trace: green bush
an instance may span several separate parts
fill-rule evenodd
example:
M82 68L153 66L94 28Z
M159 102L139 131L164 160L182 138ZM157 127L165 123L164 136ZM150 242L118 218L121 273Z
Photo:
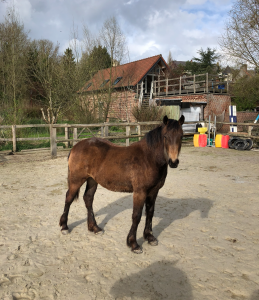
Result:
M162 119L162 111L160 107L152 105L153 106L143 105L140 107L137 106L132 109L132 113L135 118L138 122L153 121L161 121Z

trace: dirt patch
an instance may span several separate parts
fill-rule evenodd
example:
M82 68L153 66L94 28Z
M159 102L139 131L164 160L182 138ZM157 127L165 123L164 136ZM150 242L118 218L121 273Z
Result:
M97 236L87 231L86 214L81 192L80 199L71 206L68 225L71 232L67 235L61 235L58 222L63 210L66 190L67 166L67 152L60 152L58 158L53 160L49 158L49 153L41 153L22 155L0 156L0 299L72 299L182 299L186 300L193 299L243 299L256 300L259 296L259 273L258 269L259 249L259 214L258 205L259 152L248 151L244 152L224 149L183 147L179 167L169 171L165 186L159 191L153 223L153 231L159 242L158 246L152 247L142 239L145 218L143 214L138 233L138 242L143 248L143 254L139 255L133 254L126 246L126 237L131 226L132 204L132 194L112 193L99 186L95 197L94 208L98 224L106 230L103 236Z

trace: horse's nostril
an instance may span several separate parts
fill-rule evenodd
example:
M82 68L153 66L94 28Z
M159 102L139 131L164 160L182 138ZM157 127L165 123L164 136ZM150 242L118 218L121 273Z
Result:
M179 164L179 160L177 159L174 161L171 160L173 159L169 159L169 166L172 168L177 168L178 164Z

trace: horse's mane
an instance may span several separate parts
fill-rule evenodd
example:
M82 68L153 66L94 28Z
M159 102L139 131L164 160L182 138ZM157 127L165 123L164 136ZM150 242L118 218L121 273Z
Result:
M145 138L147 143L150 148L156 146L156 145L161 143L163 139L162 132L163 127L166 125L162 124L160 125L154 129L145 134ZM181 128L179 122L173 119L169 119L167 124L168 130L177 129Z

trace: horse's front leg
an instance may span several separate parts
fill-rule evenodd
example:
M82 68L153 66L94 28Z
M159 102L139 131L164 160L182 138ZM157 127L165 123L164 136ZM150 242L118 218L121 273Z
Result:
M158 245L158 243L157 239L153 236L152 229L152 221L154 213L156 197L157 197L158 191L147 196L145 203L146 207L146 220L145 227L143 235L145 240L147 240L150 245L154 246Z
M136 240L136 235L138 226L141 219L142 211L144 204L146 196L146 193L142 192L134 192L133 195L133 209L132 220L132 224L131 228L127 237L127 245L131 248L133 252L138 254L143 252L141 248L138 244Z

